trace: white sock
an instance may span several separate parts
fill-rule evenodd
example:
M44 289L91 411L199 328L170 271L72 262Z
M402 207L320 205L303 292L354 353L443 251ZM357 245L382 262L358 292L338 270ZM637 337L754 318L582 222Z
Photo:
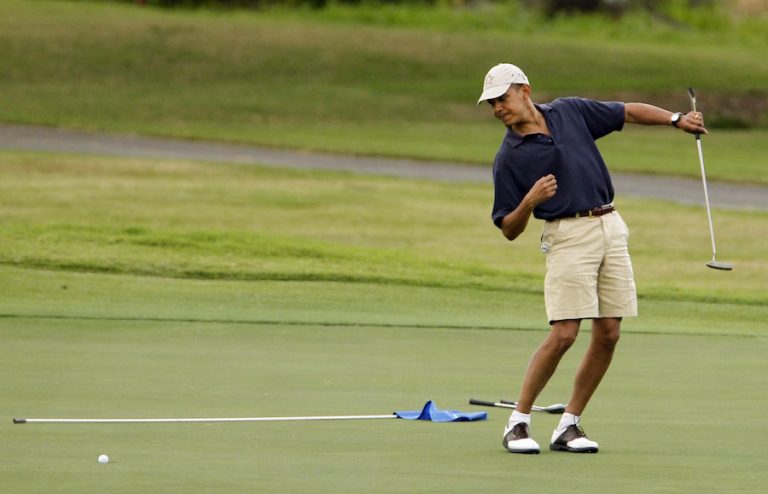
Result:
M570 413L565 412L562 416L560 420L559 424L556 429L559 433L560 432L564 431L567 427L571 425L578 424L580 417Z
M508 422L510 426L522 422L528 424L530 427L531 421L531 414L522 413L516 410L510 415Z

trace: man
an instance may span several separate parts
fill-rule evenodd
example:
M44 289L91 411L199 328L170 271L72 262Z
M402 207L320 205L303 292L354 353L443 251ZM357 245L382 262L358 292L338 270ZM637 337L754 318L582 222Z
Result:
M541 247L546 256L545 305L551 328L549 334L532 356L524 376L516 407L503 431L503 445L508 451L516 453L539 453L540 448L530 433L531 406L556 369L561 358L576 339L582 319L592 319L591 342L576 373L572 394L559 424L551 436L550 450L593 453L598 451L598 443L589 439L579 424L581 415L609 366L619 337L622 318L637 315L636 292L627 244L628 229L613 204L614 192L609 173L594 140L615 131L621 131L625 122L646 125L665 125L690 133L707 133L700 113L675 113L644 103L601 102L580 98L561 98L546 104L534 104L529 80L519 67L506 63L493 66L486 76L479 102L488 101L494 114L508 129L494 161L493 174L495 194L492 219L507 239L513 241L526 229L530 216L544 220Z

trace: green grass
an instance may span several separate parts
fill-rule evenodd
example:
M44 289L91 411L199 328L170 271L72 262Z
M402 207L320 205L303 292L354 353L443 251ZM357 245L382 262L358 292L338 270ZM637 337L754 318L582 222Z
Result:
M667 333L637 331L630 320L613 367L585 415L584 426L603 448L596 456L571 456L544 451L539 457L516 457L503 452L499 439L507 412L490 409L488 421L468 424L439 424L384 421L194 425L11 425L11 417L167 417L385 414L394 410L417 409L429 398L443 408L469 409L467 397L513 397L529 354L543 334L526 326L540 298L518 293L494 294L485 291L331 283L206 281L0 268L2 279L16 288L0 300L3 340L0 355L1 389L4 400L0 429L5 441L0 453L0 471L6 490L21 494L56 489L61 492L298 492L463 492L500 489L512 483L521 490L569 488L575 476L591 492L697 492L721 484L731 491L760 493L767 479L760 463L768 450L758 439L767 432L762 416L766 401L757 390L765 386L765 327L749 337L733 321L720 327L728 334L715 335L685 330L691 319L707 320L698 310L684 316L665 311L659 301L646 303L665 320ZM544 403L563 401L587 338L581 337L540 399ZM544 443L557 418L546 415L534 417L534 435ZM728 433L718 435L718 448L712 448L710 431L720 430L726 422ZM95 461L99 454L108 453L114 463L104 466Z
M2 152L0 156L0 394L4 399L0 421L0 490L21 494L37 492L473 492L483 490L572 490L574 478L589 492L763 492L764 422L768 299L767 213L714 210L720 258L737 264L730 274L704 268L710 254L704 209L618 197L618 205L629 226L642 317L625 320L620 353L584 418L584 426L603 448L598 456L543 455L526 459L505 454L499 438L507 413L491 409L488 422L442 425L397 421L113 427L12 425L13 416L241 416L375 414L420 407L429 398L444 408L468 408L467 397L514 397L527 360L546 329L541 289L544 261L537 248L538 224L510 245L489 221L491 193L488 185L458 184L233 165ZM694 79L704 101L716 108L722 96L764 98L768 73L759 34L676 32L661 28L616 31L559 21L514 32L415 24L389 28L384 21L301 14L162 11L110 4L8 0L0 3L0 79L3 89L2 121L256 143L264 145L488 163L501 134L484 109L473 108L479 78L492 63L512 57L530 72L542 97L564 93L648 98L685 107L683 89ZM695 147L667 129L629 129L601 143L613 169L697 175ZM762 129L748 132L713 132L705 142L710 177L768 183ZM583 334L540 399L545 403L565 400L587 336ZM545 443L556 418L539 415L534 423L536 438ZM113 464L97 465L100 453L110 454ZM574 25L586 35L573 38Z
M354 281L416 286L461 287L539 292L544 266L538 247L539 222L532 223L527 232L514 243L506 242L490 221L490 185L456 184L312 171L281 170L254 166L35 154L1 153L0 162L0 263L24 267L206 279ZM711 253L704 209L700 207L618 198L618 206L632 229L631 248L641 296L701 301L715 296L738 303L761 304L768 298L765 276L768 253L765 242L744 242L744 231L752 238L768 237L767 213L714 210L721 259L736 263L738 269L726 274L703 268Z
M698 492L719 484L737 492L761 492L765 484L763 422L768 308L765 243L744 241L744 232L757 239L766 237L766 213L715 211L723 256L738 267L725 274L703 267L709 255L704 210L651 201L618 201L632 229L631 245L640 294L640 317L627 319L617 360L584 417L584 427L602 444L599 456L570 456L545 452L533 459L505 454L499 438L507 413L490 409L488 422L442 425L391 420L354 422L108 426L13 425L12 417L171 417L383 414L420 407L430 398L443 408L470 409L466 399L514 397L528 358L546 331L542 292L543 259L537 250L537 224L514 243L505 242L489 221L490 186L236 165L0 152L0 324L0 392L2 396L0 477L7 492L211 492L466 492L508 488L565 490L577 476L583 488L595 492ZM540 399L543 404L567 400L572 376L588 338L583 334ZM536 416L535 437L545 444L556 417ZM114 463L98 465L96 457L108 453Z
M9 324L15 319L38 318L42 319L151 322L174 324L185 322L236 324L266 324L295 326L408 328L431 329L437 328L539 331L546 327L542 294L520 290L493 290L474 288L433 287L329 281L293 281L263 280L257 281L181 279L152 276L74 272L2 266L0 274L6 285L16 288L3 297L0 313ZM627 320L623 329L631 333L754 337L764 335L768 310L765 304L747 305L720 299L706 300L685 300L641 298L641 317Z
M612 170L616 170L663 175L695 176L701 172L694 138L666 132L662 129L626 126L621 134L608 136L599 142L603 155ZM764 138L762 130L735 131L731 130L714 130L708 135L702 137L702 146L706 167L707 179L724 180L748 183L766 183L762 176L762 171L768 163L768 154L755 148Z
M557 37L615 41L619 40L652 42L663 44L673 42L692 42L708 44L724 44L746 47L757 48L766 41L765 24L768 20L764 8L762 13L748 12L739 5L720 0L692 6L687 0L668 0L650 7L656 12L640 9L626 10L620 17L597 13L592 14L569 12L547 18L535 6L536 2L530 2L530 7L522 2L500 2L463 6L457 5L365 4L352 7L342 4L331 4L321 10L274 7L272 11L288 17L311 18L344 23L420 28L447 32L470 31L516 33L532 36L544 34Z
M503 133L486 108L474 106L484 72L500 60L512 60L525 68L533 82L537 100L572 95L647 101L680 110L687 109L686 86L696 85L701 106L713 122L738 119L764 123L768 65L760 43L754 43L754 31L726 30L719 33L655 23L653 29L610 24L606 19L538 22L523 11L510 13L509 24L517 18L526 29L514 30L444 24L425 26L342 15L338 9L318 13L274 11L242 12L169 11L109 3L6 0L0 7L0 79L4 95L0 121L238 142L326 151L489 163ZM682 151L692 146L685 137L668 129L632 132L633 151L607 140L606 153L614 169L696 176L695 160L684 167L677 164ZM767 131L725 132L714 129L707 145L712 178L768 183L765 153L760 146Z

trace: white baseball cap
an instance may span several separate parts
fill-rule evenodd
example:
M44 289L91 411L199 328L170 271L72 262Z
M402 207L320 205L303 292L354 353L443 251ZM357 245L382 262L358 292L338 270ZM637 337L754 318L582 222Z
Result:
M501 63L491 68L485 77L482 93L477 103L478 104L486 100L496 98L504 94L512 84L529 84L528 78L520 68L512 64L506 63Z

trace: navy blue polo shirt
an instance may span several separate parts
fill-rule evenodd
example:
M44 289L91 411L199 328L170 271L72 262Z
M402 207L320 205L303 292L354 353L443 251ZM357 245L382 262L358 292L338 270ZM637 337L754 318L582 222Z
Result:
M551 135L533 134L522 136L508 128L494 161L493 176L495 195L492 216L494 222L500 229L502 218L516 209L536 181L545 175L554 174L559 188L554 196L536 207L533 212L535 218L549 220L572 216L578 212L611 203L614 196L614 190L608 170L595 142L599 138L624 127L624 102L601 102L580 98L560 98L548 104L535 105L545 119Z

